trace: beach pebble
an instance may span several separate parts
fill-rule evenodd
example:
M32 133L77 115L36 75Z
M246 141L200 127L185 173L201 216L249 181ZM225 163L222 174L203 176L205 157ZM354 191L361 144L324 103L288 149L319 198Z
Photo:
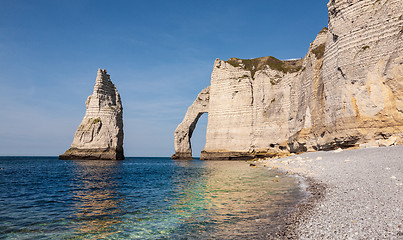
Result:
M304 153L293 160L301 160L306 157L322 161L308 161L304 164L288 165L288 169L284 170L312 179L317 183L326 185L325 191L319 193L323 198L309 210L305 211L294 223L296 227L295 232L295 239L403 239L403 229L396 226L401 226L403 213L402 204L403 168L403 146L392 146L394 147L371 148L348 150L339 149L329 152ZM334 153L343 151L343 154L332 154Z
M334 153L338 153L343 151L341 148L337 148L339 149L333 151Z

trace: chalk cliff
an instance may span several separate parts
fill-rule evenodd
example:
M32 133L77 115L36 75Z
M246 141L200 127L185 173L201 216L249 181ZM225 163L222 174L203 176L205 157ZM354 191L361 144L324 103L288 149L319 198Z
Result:
M232 58L227 61L217 59L214 64L209 94L207 135L206 144L201 155L201 159L243 159L247 158L284 155L294 152L328 150L338 148L379 146L403 144L403 5L401 0L332 0L328 3L329 15L329 26L321 31L312 43L304 59L298 60L281 61L273 57L268 57L253 59L242 59ZM180 153L184 144L175 137L175 152ZM186 119L187 123L198 119ZM186 148L187 154L192 151Z
M123 146L123 120L122 118L123 110L120 96L114 84L111 82L110 77L106 70L99 69L94 87L93 94L89 96L86 102L86 113L81 123L76 132L70 149L58 157L61 159L93 159L120 160L124 159Z

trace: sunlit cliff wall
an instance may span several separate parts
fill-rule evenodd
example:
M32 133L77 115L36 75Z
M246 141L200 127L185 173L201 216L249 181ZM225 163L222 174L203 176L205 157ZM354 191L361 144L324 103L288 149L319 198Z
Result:
M401 0L333 0L328 3L329 15L329 26L321 31L311 44L305 58L300 60L281 61L271 57L244 60L233 58L226 61L217 59L214 64L209 95L206 143L201 159L230 159L285 155L291 152L298 152L353 147L383 146L403 143L403 5ZM176 148L176 154L180 153L180 148Z

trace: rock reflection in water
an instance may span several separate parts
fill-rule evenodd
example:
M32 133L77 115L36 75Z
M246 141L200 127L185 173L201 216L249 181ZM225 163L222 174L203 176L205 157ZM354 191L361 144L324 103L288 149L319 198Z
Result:
M115 227L121 223L120 216L124 211L122 208L122 203L124 200L117 191L119 174L118 171L120 162L112 161L90 161L76 161L73 169L75 176L74 183L72 187L74 196L75 207L75 216L71 216L74 220L72 224L75 229L74 236L95 239L105 238L119 233L119 229Z
M282 176L275 178L276 173L262 167L252 168L245 162L173 161L169 158L128 158L122 162L106 161L61 161L57 159L28 159L13 161L8 160L1 162L4 176L0 185L2 192L0 239L262 239L267 239L266 234L279 224L277 216L293 204L298 197L298 187L293 179Z
M203 163L204 167L197 171L198 176L191 175L185 176L177 176L176 183L177 190L182 192L174 207L176 213L182 215L182 231L189 238L257 238L270 236L282 224L280 216L294 207L297 200L301 198L301 193L294 179L283 176L263 168L250 168L246 162L239 162L207 161ZM176 162L183 168L195 168L194 162Z

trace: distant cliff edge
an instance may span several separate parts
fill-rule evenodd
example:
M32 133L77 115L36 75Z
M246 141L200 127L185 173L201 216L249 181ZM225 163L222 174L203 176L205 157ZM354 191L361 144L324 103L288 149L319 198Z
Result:
M114 84L111 82L110 77L106 70L99 69L97 75L96 82L94 87L93 94L89 96L86 102L86 113L81 123L76 132L70 149L63 154L59 156L59 159L93 159L116 160L124 160L123 145L123 120L122 118L123 110L120 96Z
M203 90L189 108L183 121L175 130L175 153L171 158L186 159L192 156L190 138L200 116L204 113L208 113L206 144L201 154L201 159L248 159L256 157L273 157L308 151L327 150L339 148L385 146L403 144L403 6L400 0L332 0L328 3L329 19L328 28L324 28L310 45L308 52L304 59L284 61L271 57L252 59L242 59L232 58L227 61L216 59L211 77L211 86Z

